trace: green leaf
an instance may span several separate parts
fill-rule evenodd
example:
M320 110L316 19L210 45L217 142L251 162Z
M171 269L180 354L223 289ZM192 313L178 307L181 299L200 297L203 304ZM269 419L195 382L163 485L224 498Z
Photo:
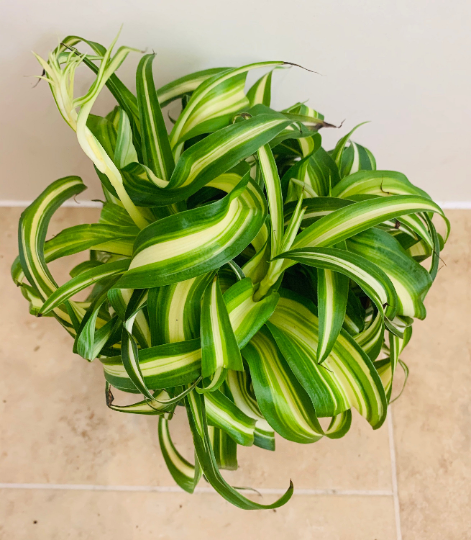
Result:
M213 392L224 382L228 369L243 371L242 359L224 299L220 288L217 274L206 289L203 295L201 309L201 335L202 357L202 378L209 378L211 382L204 387L204 392Z
M221 200L206 206L179 213L160 220L150 225L139 234L134 245L134 255L129 269L118 282L117 288L148 288L165 285L188 279L214 270L231 260L251 242L259 231L266 217L266 209L264 197L256 184L247 176L241 182L238 187Z
M361 145L350 140L350 145L344 148L341 156L340 173L342 178L346 176L351 175L361 170L376 170L376 161L372 153L368 149Z
M254 445L264 449L274 451L275 449L275 436L274 431L267 422L261 412L254 394L251 388L251 384L246 372L229 371L226 380L227 390L237 407L248 416L256 421L254 435Z
M363 122L354 127L349 133L339 140L336 146L332 152L331 151L331 156L339 168L341 165L342 155L347 144L350 139L351 135L360 127L369 122Z
M254 84L247 93L247 97L249 101L251 107L257 104L261 104L265 105L269 107L271 102L271 86L273 70L259 78Z
M57 180L44 190L38 198L22 213L19 225L19 252L21 267L30 284L35 288L42 299L46 300L56 291L57 286L46 264L44 249L44 244L50 219L59 206L69 198L82 192L85 188L81 179L75 175ZM57 306L53 313L59 321L64 325L69 332L75 333L70 314Z
M215 457L218 468L228 470L237 470L238 466L237 457L237 443L230 437L227 434L224 430L210 426L208 426L208 431L211 444Z
M357 283L375 304L380 312L391 318L395 316L398 299L394 285L386 273L378 266L368 259L355 253L336 248L301 248L291 250L279 255L279 258L286 258L307 265L340 273L348 277Z
M149 167L156 176L163 180L169 180L175 166L166 128L156 91L153 78L152 63L156 55L154 54L147 54L142 57L137 70L136 79L137 98L141 129L140 129L142 152L145 165Z
M292 248L311 247L328 247L347 239L389 219L417 212L435 212L444 215L440 207L431 201L423 197L408 195L399 195L382 198L372 199L356 203L340 209L325 216L308 227L299 235L294 243Z
M243 509L274 509L286 503L293 494L293 484L279 500L265 505L252 501L222 478L220 470L237 470L237 444L275 451L275 435L301 443L341 438L350 430L354 407L377 430L384 422L398 365L408 372L400 358L411 337L414 318L425 318L424 299L438 271L441 252L449 236L450 225L439 206L399 172L378 170L372 151L350 140L355 128L326 152L319 130L332 127L320 112L300 102L279 112L270 107L273 71L287 62L259 62L241 67L209 69L186 75L156 90L151 67L155 54L143 54L136 71L137 98L115 74L133 48L108 46L69 35L44 60L36 55L62 118L76 132L78 143L92 162L103 189L103 206L97 223L73 225L46 241L48 223L56 207L85 188L77 176L54 181L22 215L19 229L19 254L10 271L33 315L54 316L73 338L73 351L89 361L99 359L105 373L107 406L113 411L159 417L159 440L166 465L178 485L191 494L202 477L229 502ZM195 451L194 465L179 453L170 437L169 422L184 402ZM59 288L48 267L50 261L87 252L71 265L70 280ZM91 110L106 85L116 101L108 114L94 115ZM81 96L77 94L81 62L91 70L95 77ZM124 405L114 403L113 388L138 396ZM247 72L262 67L265 73L246 93ZM161 108L178 99L167 116L173 127L169 135ZM444 220L445 234L437 232L434 213ZM81 290L85 301L70 299Z
M311 399L318 416L334 416L352 407L356 408L361 415L365 417L374 429L380 428L386 417L386 398L381 381L370 359L347 333L342 330L329 356L320 366L317 362L316 353L318 342L318 322L313 305L308 300L283 289L275 312L270 319L268 326L291 369Z
M226 127L206 137L186 150L178 160L174 171L167 186L155 179L147 179L148 182L154 184L153 189L155 206L163 206L184 200L221 175L225 173L250 156L271 140L291 122L282 115L260 115ZM141 178L140 182L146 181L143 177L149 174L142 166L132 164L124 168L122 172L127 182L139 182L135 177Z
M150 289L147 304L153 346L168 343L174 343L198 338L200 334L201 299L211 277L211 272L200 276L166 286Z
M317 357L318 363L322 363L329 355L340 332L344 321L347 305L349 284L349 280L346 275L327 269L318 268L317 273L318 277L317 281L318 287L317 293L318 299L319 339L317 351Z
M197 457L205 477L216 491L227 500L239 508L250 510L277 508L285 504L291 497L293 493L293 484L291 483L285 494L272 504L267 505L263 505L253 502L242 495L228 484L221 475L217 465L216 459L211 444L209 436L203 399L198 393L192 392L187 399L187 411Z
M427 193L411 184L404 174L392 171L364 171L362 170L343 178L332 190L332 196L342 198L353 200L365 195L373 195L386 197L392 195L418 195L426 198L430 198Z
M266 189L271 225L271 256L274 257L280 252L284 226L283 221L283 200L281 190L281 185L274 157L269 146L266 145L258 149L258 155L259 165Z
M213 426L225 431L236 443L246 446L251 446L254 441L254 432L256 421L238 408L236 404L232 401L220 391L216 390L205 394L204 397L205 407L208 419L208 423Z
M228 102L228 108L234 112L243 107L242 103L248 104L247 97L245 102L241 101L243 88L238 85L241 80L245 84L245 76L249 70L265 67L270 67L278 65L283 65L283 62L261 62L237 68L228 70L207 80L197 88L173 128L170 139L173 149L180 142L185 134L200 120L197 113L209 103L216 103L221 97ZM225 85L226 95L222 92L218 92L222 85ZM233 91L233 85L230 83L235 83L236 91Z
M163 417L159 418L159 425L158 429L159 441L163 456L170 473L177 484L184 490L189 493L193 493L201 475L201 472L198 465L194 466L187 461L176 449L171 439L168 424L168 420Z
M308 396L294 376L283 357L275 341L267 329L262 328L243 350L243 356L248 362L256 396L261 411L271 427L286 439L300 443L312 443L322 438L323 432L318 422L314 408Z
M426 269L407 255L397 240L385 232L377 229L371 229L361 233L348 240L348 249L373 263L389 277L396 291L398 300L398 314L410 317L425 318L426 312L423 301L432 283L432 279Z
M41 310L41 313L46 314L61 304L80 291L88 287L101 280L122 274L129 266L130 261L127 259L117 261L105 264L92 268L81 273L53 292L46 301Z
M212 68L196 72L186 75L167 84L158 89L157 93L160 105L163 107L175 100L192 93L205 81L210 78L225 72L231 68L224 67L226 68Z

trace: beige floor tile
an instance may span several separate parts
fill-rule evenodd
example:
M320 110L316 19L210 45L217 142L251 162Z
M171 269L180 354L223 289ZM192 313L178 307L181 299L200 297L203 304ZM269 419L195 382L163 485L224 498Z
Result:
M37 319L29 315L26 303L8 276L10 262L16 254L16 226L20 209L1 209L2 256L0 260L2 317L0 347L4 375L0 381L2 413L0 417L0 482L160 485L174 485L160 454L156 432L157 420L133 415L124 415L106 409L104 397L104 383L100 363L89 364L71 352L71 340L52 318ZM280 488L287 486L291 477L297 488L334 489L391 490L391 480L387 428L374 432L362 418L355 414L352 430L342 441L324 440L314 445L298 445L279 439L277 452L271 453L255 448L240 448L240 471L226 475L231 483L261 487ZM61 208L50 228L52 235L63 227L96 219L97 210ZM192 456L192 446L183 408L172 423L172 433L179 447L188 457ZM64 283L72 263L55 262L53 273L59 283Z
M62 540L67 539L134 540L153 538L161 540L196 540L210 538L222 538L226 540L255 540L260 538L308 540L316 539L329 540L392 540L396 538L395 533L393 505L391 497L351 497L295 496L288 505L275 511L245 511L235 508L214 494L200 494L192 496L184 494L79 492L33 490L1 490L0 495L0 537L18 540L32 539Z
M393 405L401 514L404 540L460 540L471 539L471 364L470 360L471 282L471 211L449 211L453 229L450 240L442 256L447 267L442 268L426 301L428 316L426 321L415 323L413 338L403 357L411 371L408 385L401 399Z

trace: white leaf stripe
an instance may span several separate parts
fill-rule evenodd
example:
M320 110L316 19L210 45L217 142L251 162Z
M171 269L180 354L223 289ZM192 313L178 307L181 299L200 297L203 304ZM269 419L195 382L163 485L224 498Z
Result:
M213 392L205 393L204 398L206 411L208 416L208 424L224 430L236 443L246 446L250 446L254 443L255 420L240 410L234 402L233 402L220 391L217 390Z

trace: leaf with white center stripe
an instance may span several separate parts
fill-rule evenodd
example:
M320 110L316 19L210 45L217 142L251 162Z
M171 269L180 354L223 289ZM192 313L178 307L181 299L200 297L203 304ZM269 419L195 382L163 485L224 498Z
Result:
M242 495L234 488L229 485L220 474L209 436L203 397L196 392L191 392L187 399L187 412L191 430L198 460L200 464L204 475L216 491L227 500L239 508L251 510L277 508L285 504L291 497L293 493L293 487L292 483L284 495L272 504L264 505L251 501Z
M120 169L124 167L130 163L138 161L138 156L133 141L133 136L130 122L128 117L124 110L120 110L118 128L116 141L116 145L114 153L115 155L114 159L117 166Z
M168 420L162 417L159 420L158 434L161 450L168 469L176 483L184 490L189 493L193 493L196 486L201 476L201 471L195 458L196 466L189 463L176 449L171 439L168 424Z
M343 178L332 190L332 196L342 198L353 200L365 195L369 195L382 196L386 197L392 195L416 195L429 198L428 194L419 188L410 183L406 176L400 173L393 171L366 171L362 170Z
M202 357L202 377L210 379L201 391L208 392L214 392L224 382L228 369L239 371L244 371L240 352L220 287L217 275L215 275L212 281L207 287L203 295L201 307L201 335Z
M136 98L114 73L106 80L106 85L119 104L127 114L131 122L133 131L137 135L139 132L139 118ZM95 53L101 58L106 54L106 48L98 43L76 36L68 36L62 40L58 49L62 50L73 47L79 43L83 42L90 46ZM86 55L83 59L84 62L96 75L100 70Z
M300 193L304 191L307 197L324 197L329 195L331 188L333 174L331 169L336 166L330 157L321 147L316 150L313 150L314 154L306 157L297 163L287 171L282 180L282 184L286 193L286 202L296 201L299 197ZM299 139L300 141L305 139Z
M249 101L244 91L246 79L246 73L240 73L228 79L227 79L214 88L193 108L192 112L187 119L179 135L178 144L180 145L185 141L191 139L200 135L214 132L231 124L235 115L240 112L249 108ZM210 84L212 80L202 83L201 88L206 84ZM191 107L191 98L185 108Z
M354 406L376 430L385 420L387 411L384 390L378 375L370 359L347 333L342 330L329 356L320 366L317 362L316 353L318 342L318 320L314 312L314 305L309 301L289 291L281 290L281 297L274 313L267 324L290 367L313 403L318 416L334 416Z
M185 384L190 384L201 376L201 356L200 339L162 345L138 350L139 366L145 385L148 389L156 389L169 388ZM136 387L125 369L121 356L105 358L99 358L103 365L106 380L115 387L126 392L136 393Z
M114 333L119 330L120 322L117 317L110 318L108 321L99 320L99 324L97 324L98 315L102 307L107 302L107 292L117 278L110 280L107 285L103 290L93 301L87 310L82 320L75 338L73 352L90 361L96 358Z
M215 457L218 468L226 470L237 470L238 466L237 457L237 444L224 430L208 425L208 432L210 441Z
M345 147L341 156L341 162L339 167L341 176L342 178L346 176L351 175L361 170L376 170L376 161L370 150L359 144L352 141L351 140L349 146Z
M175 80L161 87L157 91L158 98L161 107L163 107L174 101L194 92L203 82L210 78L221 74L232 68L222 67L224 68L212 68L205 70L195 72Z
M226 380L226 392L228 391L232 399L239 409L248 416L256 421L254 435L254 445L267 450L275 451L275 436L274 431L263 416L258 405L246 372L229 371Z
M41 310L41 314L46 314L61 304L80 291L99 281L124 273L128 269L130 262L129 258L101 265L85 271L70 280L65 284L52 293L46 301Z
M200 337L200 325L201 299L211 277L211 272L194 278L158 288L150 289L147 304L153 346L168 343L174 343L194 339Z
M137 97L140 121L140 128L141 142L144 164L149 167L156 176L163 180L169 180L175 166L166 128L165 124L158 100L153 78L152 63L156 55L154 54L148 54L142 57L137 70L136 79L136 83Z
M243 87L239 86L242 81L245 86L245 78L248 71L259 68L276 66L285 64L283 62L260 62L239 68L231 69L208 79L197 88L192 95L186 107L182 112L173 128L170 138L172 148L176 147L188 132L195 124L195 119L201 121L206 117L200 113L204 112L204 108L207 103L212 101L218 110L222 108L217 99L227 99L225 111L232 107L232 111L235 112L248 104L248 100L243 93L244 100L242 99ZM226 97L224 90L228 93Z
M404 215L420 212L435 212L444 217L443 211L437 204L423 197L408 195L399 195L382 198L377 198L355 203L331 213L312 224L299 234L293 245L293 249L304 247L328 247L347 239L386 220Z
M394 317L397 308L398 298L393 283L385 272L378 266L370 260L356 253L336 248L299 248L280 254L278 258L285 258L306 265L341 273L353 280L360 286L376 305L379 311L390 318Z
M129 303L133 297L134 291L133 289L117 289L116 288L108 290L108 299L110 303L120 320L124 322L126 319L126 313ZM137 312L132 328L132 333L141 348L146 348L150 346L151 342L151 333L147 319L145 315L145 307Z
M324 115L302 103L299 103L285 110L285 112L290 113L296 114L304 116L323 121L324 119ZM320 135L314 135L313 137L301 138L297 140L301 150L303 157L311 155L320 144Z
M317 281L318 287L317 291L318 301L319 333L319 341L317 351L317 360L320 365L329 355L342 327L346 312L348 296L349 283L349 279L346 275L327 269L317 268Z
M155 194L155 206L163 206L184 200L215 179L228 171L253 154L261 147L269 142L287 126L292 122L284 116L276 112L275 114L262 114L226 127L206 137L183 152L167 185L160 179L148 180L149 186L154 184L152 189ZM141 185L144 179L138 181L133 177L145 175L145 169L135 164L130 164L121 171L129 184L133 182Z
M11 273L35 315L55 316L74 338L73 351L89 361L98 358L104 369L107 405L112 411L160 417L159 440L169 472L183 489L192 493L201 476L229 502L243 509L278 508L291 498L293 486L275 503L261 506L241 494L248 488L231 488L219 471L237 469L237 444L275 450L275 430L289 440L305 443L343 437L351 427L353 407L376 429L384 423L398 364L408 373L399 356L411 337L413 317L425 317L424 297L437 274L441 252L449 235L449 221L428 195L397 172L377 170L372 152L351 140L353 129L330 152L323 149L320 128L332 127L319 112L300 102L279 112L270 107L273 72L288 62L262 62L234 68L216 68L189 74L156 89L151 69L155 54L143 54L136 73L137 97L114 74L132 49L123 46L114 54L115 39L110 48L70 35L45 60L37 56L63 119L77 134L78 143L92 161L101 184L103 204L98 223L69 227L45 242L47 226L53 211L68 197L84 189L79 178L71 177L55 182L24 212L20 224L20 256L13 262ZM184 401L193 439L196 465L178 452L170 437L168 422ZM87 251L71 269L69 282L58 288L47 267L48 262ZM82 62L96 75L83 96L76 96L75 74ZM105 85L118 103L101 117L90 113ZM122 405L114 403L113 388L139 396ZM246 93L245 84L249 70L262 68L264 73ZM447 229L442 238L431 219L438 213ZM169 135L161 108L175 101L167 118L173 127ZM75 48L81 43L92 51L84 54ZM70 300L80 290L87 300ZM419 265L429 257L426 269Z
M339 439L347 434L351 426L352 421L352 417L351 410L348 410L338 415L333 417L325 433L326 436L331 439Z
M332 158L340 169L341 165L342 157L344 150L352 134L360 127L369 122L363 122L354 127L349 133L340 139L334 149L331 153Z
M175 343L163 344L139 350L139 366L146 388L151 389L168 388L174 386L191 383L201 375L201 348L200 339L194 339ZM273 294L258 302L253 301L253 286L249 277L237 282L223 295L228 311L231 323L239 348L244 347L251 338L274 312L278 299L278 295ZM125 368L121 356L100 359L104 366L106 380L115 387L128 392L135 392L136 389ZM135 321L137 321L142 312L137 312ZM121 290L122 295L128 290ZM112 303L116 310L116 303Z
M129 269L119 280L117 288L148 288L166 285L191 278L216 269L232 259L238 254L253 240L260 229L266 217L266 207L265 200L258 186L246 175L237 188L221 200L206 206L179 213L160 220L150 225L139 234L134 245L134 255Z
M44 244L50 219L59 206L69 198L82 192L85 188L81 179L75 175L57 180L44 190L38 198L22 213L19 225L19 255L22 269L30 284L35 288L42 299L46 300L56 291L57 286L47 266L44 251ZM54 309L54 314L69 333L76 334L70 314L59 306Z
M163 416L172 414L175 408L175 404L168 404L166 403L170 398L169 394L164 390L155 393L152 404L146 399L130 405L122 405L122 406L114 404L114 398L111 385L107 382L106 383L105 393L107 406L111 409L120 412L131 414L139 414L153 416Z
M224 293L224 300L227 306L232 326L240 349L244 347L274 312L279 298L278 294L273 293L259 301L254 301L254 287L249 277L234 284L229 290Z
M286 439L304 444L318 441L324 434L318 422L314 408L308 396L291 371L271 334L266 328L262 328L243 350L243 356L248 362L256 396L261 411L271 427Z
M432 283L432 279L426 269L411 258L402 248L397 240L385 232L377 229L371 229L355 236L347 241L349 251L361 256L377 266L387 275L393 284L397 294L398 302L398 314L421 319L425 318L426 312L423 300Z
M303 206L306 208L301 225L302 228L305 228L317 221L321 218L337 210L353 204L353 201L344 200L332 197L316 197L314 198L308 198L304 199ZM293 202L289 202L284 206L285 224L286 225L295 208L297 203Z
M378 310L372 320L368 327L354 337L356 342L369 357L373 361L375 361L381 351L384 339L384 319L380 311Z
M271 103L271 86L273 70L259 78L252 86L247 93L247 97L249 101L250 107L252 107L257 104L261 104L265 105L269 107Z
M122 330L121 347L121 356L123 366L129 378L132 382L137 390L150 400L152 400L153 396L146 384L140 365L137 345L132 333L134 321L138 313L142 308L147 299L147 290L135 290L132 295L130 300L127 306Z
M268 144L258 149L258 155L259 165L266 189L271 225L271 257L273 258L280 252L284 226L283 221L283 200L281 190L281 184L273 154Z
M208 424L223 430L236 442L241 445L250 446L254 443L254 433L256 421L238 408L237 405L219 390L216 391L205 394L204 398L206 411L208 419Z

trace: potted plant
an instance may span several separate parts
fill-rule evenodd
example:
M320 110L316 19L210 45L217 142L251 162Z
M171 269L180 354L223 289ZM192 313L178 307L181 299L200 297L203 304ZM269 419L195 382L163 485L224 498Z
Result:
M37 56L62 117L77 134L77 141L94 165L105 196L98 223L69 227L46 241L49 219L63 202L86 189L79 176L57 179L23 212L19 225L19 255L12 267L12 277L29 301L32 315L55 317L73 339L73 351L87 360L103 363L107 406L118 412L159 416L158 430L162 452L174 480L191 493L202 476L228 501L244 509L275 508L289 501L293 486L274 504L260 505L226 483L219 470L237 468L237 444L275 450L275 433L295 443L313 443L324 437L339 438L349 432L352 407L376 430L384 423L396 369L405 366L399 356L411 337L413 318L425 318L424 298L436 276L440 253L450 229L441 207L399 172L377 170L373 153L351 139L356 127L327 152L323 147L320 129L331 127L318 112L300 102L280 112L270 108L272 71L290 65L281 61L256 63L238 68L215 68L187 75L156 90L152 70L154 54L144 54L137 69L135 96L114 73L133 49L124 46L116 50L70 35L45 60ZM170 438L169 423L178 405L186 409L195 447L194 464L181 457ZM85 251L90 257L70 271L71 279L59 287L47 266L52 260ZM74 70L84 62L97 76L85 96L74 95ZM91 114L92 106L105 85L118 103L105 118ZM178 100L182 110L168 133L161 109ZM138 394L134 405L116 405L112 389ZM246 93L245 86L248 71L261 68L267 71ZM443 237L435 229L434 214L447 225ZM91 286L86 302L72 298ZM92 49L86 55L75 48L81 42ZM323 429L318 418L331 418Z

